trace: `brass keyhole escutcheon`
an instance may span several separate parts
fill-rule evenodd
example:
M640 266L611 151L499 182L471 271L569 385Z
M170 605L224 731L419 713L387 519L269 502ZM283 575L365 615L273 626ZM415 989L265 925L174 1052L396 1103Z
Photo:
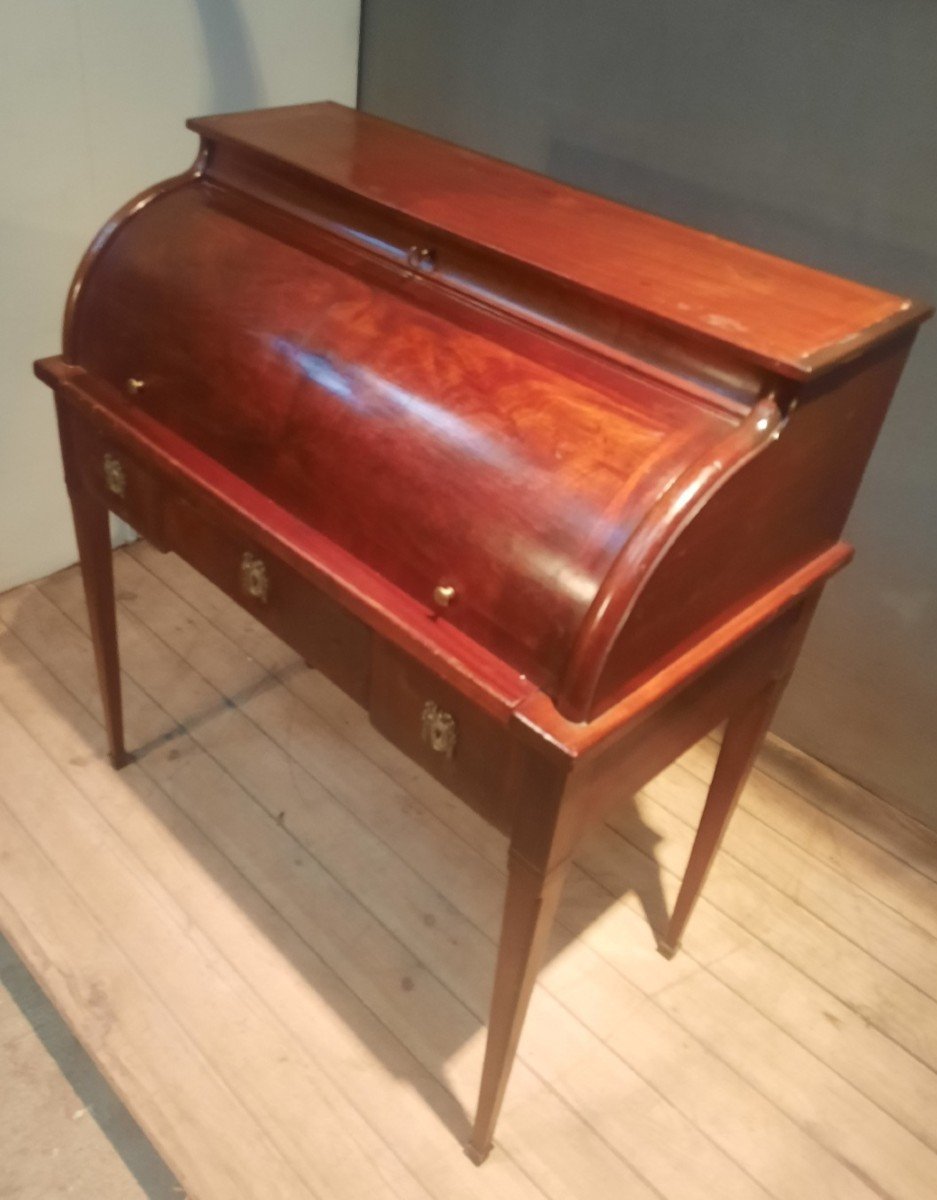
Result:
M247 595L262 602L267 602L269 591L269 579L265 562L247 550L242 556L240 566L240 583L242 591Z
M425 701L422 712L422 739L434 752L442 754L449 759L453 758L457 742L457 729L455 717L441 709L432 701Z
M126 380L125 387L127 394L131 397L135 397L145 388L145 380L135 377L131 377Z
M103 472L107 489L116 495L123 497L126 491L126 476L124 468L120 460L110 453L105 453L103 460Z

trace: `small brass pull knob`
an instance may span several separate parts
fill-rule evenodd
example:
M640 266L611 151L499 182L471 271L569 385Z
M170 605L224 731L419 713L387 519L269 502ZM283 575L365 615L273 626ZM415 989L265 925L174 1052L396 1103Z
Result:
M131 377L126 380L125 387L127 394L132 397L136 396L145 388L145 381L139 378Z
M456 593L454 586L440 584L435 587L433 595L434 602L437 606L443 608L448 607L455 601Z
M110 453L105 453L103 460L103 470L105 483L109 491L119 496L124 497L126 490L126 476L124 468L120 460Z
M269 579L265 562L247 550L242 556L240 566L240 583L242 591L247 595L262 602L266 602L269 594Z
M453 758L457 742L457 730L455 718L449 713L442 710L432 701L426 701L422 710L422 739L434 752L442 754L449 759Z
M431 272L436 267L436 251L430 247L412 245L407 252L407 263L412 269L427 272Z

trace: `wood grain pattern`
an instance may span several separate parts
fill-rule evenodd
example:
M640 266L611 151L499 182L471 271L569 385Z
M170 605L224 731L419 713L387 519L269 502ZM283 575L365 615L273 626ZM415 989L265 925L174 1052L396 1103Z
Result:
M322 186L332 187L526 265L615 302L622 310L649 313L676 329L685 328L793 375L807 374L814 365L847 354L890 323L920 320L928 309L863 286L814 271L577 190L373 117L329 103L194 120L189 124L209 142L251 153L268 165L283 166Z
M83 385L110 383L109 408L137 380L122 413L136 434L149 417L430 611L436 586L453 587L456 600L436 621L450 625L551 696L561 713L575 721L589 720L679 644L837 539L917 325L927 312L914 308L871 346L852 336L835 366L804 386L763 370L743 397L730 401L704 370L653 380L650 343L623 363L581 347L573 324L517 318L499 305L519 261L503 261L483 308L452 286L434 250L427 267L404 264L374 235L356 203L393 193L398 176L373 120L326 104L225 119L202 127L205 145L191 172L145 194L108 224L81 266L67 312L65 338L69 361L87 373ZM665 222L654 253L658 271L686 293L711 262L723 263L718 289L743 294L745 252L690 232L679 272L667 260ZM452 203L445 221L468 257L485 257L485 242L457 234L460 215L483 183L493 209L516 223L525 175L493 162L466 177L463 204ZM760 259L756 270L776 329L784 320L792 265ZM801 283L828 311L848 312L852 286L807 272ZM258 128L271 136L263 179L248 173L219 179L219 163L254 163ZM608 231L631 254L631 222L638 221L642 246L652 235L636 214L595 200L618 217ZM318 163L298 171L277 149L279 135L298 143ZM553 205L575 226L579 193L549 185L564 202ZM737 552L719 573L702 567L730 536ZM427 161L460 173L461 153L442 145ZM321 188L337 172L345 181L325 220ZM399 211L406 246L420 235L418 212ZM566 281L582 307L590 289L569 264ZM425 167L406 187L431 193L436 176ZM529 236L563 245L548 222ZM328 165L341 148L358 158ZM754 370L755 358L741 345L736 352ZM407 134L387 128L388 145ZM529 177L532 197L544 183ZM679 588L683 604L666 602Z
M513 351L509 331L483 338L360 277L301 250L268 237L213 207L208 189L195 182L157 198L131 220L91 272L74 311L74 359L93 377L123 389L128 377L145 382L134 404L427 607L438 584L454 586L455 601L443 618L541 686L556 693L576 632L625 540L664 493L679 498L708 463L732 464L737 420L688 401L677 392L619 372L598 389ZM766 441L771 431L751 419L744 428L744 445Z
M597 830L573 866L530 1012L495 1150L481 1173L452 1148L450 1125L471 1096L478 1056L452 1050L431 1083L412 1058L441 1011L422 1001L423 974L410 992L400 988L404 949L448 983L439 993L447 1018L465 1000L483 1014L484 990L474 938L494 951L504 870L504 839L378 736L353 704L321 676L307 671L249 616L175 558L139 544L115 556L130 733L135 744L161 728L188 729L118 774L109 771L97 697L86 687L93 660L76 569L0 600L0 700L31 735L19 766L48 758L72 787L28 791L30 817L84 797L116 833L108 851L146 870L148 904L159 921L168 895L229 962L285 1033L290 1058L333 1079L327 1106L349 1123L360 1113L432 1196L586 1200L619 1193L670 1200L829 1195L930 1200L937 1148L929 1116L937 1097L934 1073L881 1028L911 997L847 921L851 897L903 876L907 865L889 850L893 830L888 806L867 797L864 829L878 856L831 872L841 900L831 905L802 829L806 811L828 821L837 779L818 766L801 772L802 794L779 800L760 856L801 900L786 907L766 884L726 891L721 863L737 863L733 823L717 871L688 931L683 955L666 964L640 930L635 883L658 872L651 855L680 869L706 783L677 766L642 797L679 805L687 817L670 827L660 806L644 813L658 840L637 851L609 826ZM114 954L110 921L89 954L84 907L44 854L22 859L19 841L8 840L0 894L4 926L30 929L21 951L124 1094L193 1197L239 1193L225 1165L235 1154L245 1195L263 1193L271 1169L265 1115L255 1108L232 1146L224 1119L237 1094L205 1083L197 1029L183 1025L189 1055L148 1053L147 1046L179 1045L180 1028L158 1004L139 1008L140 981ZM376 942L353 920L341 954L334 932L356 909L353 890L315 891L295 858L360 882L397 862L401 872L363 895L377 930L393 923L401 973L373 981ZM309 781L314 772L361 821L353 838L325 838ZM84 980L98 979L114 1019L105 1038L83 1019ZM772 785L773 748L758 764L738 816ZM919 1050L937 1031L934 1002L915 1014ZM928 859L933 847L908 826L900 854ZM625 799L611 818L639 842L642 834ZM214 998L219 978L199 969L187 986ZM894 887L891 911L913 917L917 897ZM271 813L243 795L269 775ZM339 1147L324 1146L318 1168L326 1176L341 1168ZM609 920L616 908L636 916L630 936ZM328 1116L324 1097L312 1095L303 1120ZM713 901L761 931L744 936ZM844 816L853 818L850 784L841 779ZM331 955L335 968L326 974L310 942ZM549 1086L527 1090L532 1069L547 1075ZM37 887L46 898L49 920L38 919ZM219 712L214 729L203 718L208 702ZM661 866L668 896L679 878ZM145 965L147 994L161 984ZM815 911L827 919L806 939ZM206 1108L223 1116L206 1132ZM57 972L68 971L71 987L56 987ZM172 1101L172 1119L160 1121L161 1104ZM588 881L606 900L590 905ZM806 782L816 773L818 808ZM934 939L920 960L934 962ZM337 1187L334 1200L360 1194ZM704 742L699 767L712 762ZM81 837L89 863L95 846Z
M66 311L65 355L35 364L58 403L65 473L76 519L87 609L69 614L92 633L114 765L124 762L113 582L105 532L110 508L164 550L173 550L363 707L376 732L509 839L508 882L471 1152L478 1163L489 1153L541 961L550 944L566 878L590 891L571 861L623 793L638 789L720 723L729 720L725 747L670 926L670 949L684 930L825 582L852 554L840 535L924 307L719 242L325 104L196 122L204 146L191 171L132 200L102 231L79 268ZM222 709L214 684L182 671L205 703L196 743L278 822L295 775L277 739L273 773L262 769L251 721ZM444 995L454 953L425 934L437 959L438 980L406 958L405 992L418 974L426 1029L419 1060L434 1071L467 1019ZM377 846L373 867L355 851L339 854L340 884L380 917L382 887L406 881ZM154 927L144 905L126 953L141 970L140 944L160 950L162 1001L177 1014L181 997L168 973L172 935ZM352 847L363 831L317 785L317 821L302 817L307 834ZM251 1074L272 1087L263 1051L281 1037L250 1009ZM293 1127L275 1136L289 1166L328 1194ZM362 1129L401 1194L419 1194L419 1185ZM667 897L659 884L646 898L658 938ZM91 882L83 900L100 923L110 902ZM76 808L68 824L78 842L82 820L94 837L99 818ZM484 946L466 932L463 948L483 978ZM75 866L68 847L55 847L52 862L65 877ZM222 1058L205 1008L198 1037ZM172 691L164 714L181 723L187 707ZM369 1188L349 1163L337 1186ZM345 897L345 940L354 940L355 904ZM319 896L334 896L335 882L311 871ZM160 714L146 754L163 755ZM747 1101L738 1095L727 1109L739 1129ZM831 1195L854 1186L830 1169ZM468 1010L478 1018L488 1005L473 989ZM536 1075L520 1073L514 1089L537 1088ZM141 631L154 674L163 668ZM365 986L376 1004L381 972ZM590 1032L584 1053L602 1058ZM269 1089L250 1102L271 1106Z

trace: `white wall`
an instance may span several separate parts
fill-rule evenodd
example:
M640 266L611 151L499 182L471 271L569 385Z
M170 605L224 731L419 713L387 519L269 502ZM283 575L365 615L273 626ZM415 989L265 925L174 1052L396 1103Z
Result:
M194 158L198 139L183 127L188 116L328 98L355 103L359 0L0 0L0 591L68 564L76 557L59 458L50 392L31 375L32 359L59 352L61 313L72 273L87 243L111 212L146 185L184 169Z

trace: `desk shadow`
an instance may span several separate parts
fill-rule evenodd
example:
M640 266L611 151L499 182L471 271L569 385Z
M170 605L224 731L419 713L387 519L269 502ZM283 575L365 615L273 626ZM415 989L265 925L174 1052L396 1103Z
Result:
M421 875L420 850L386 844L382 830L375 833L381 855L393 856L387 889L359 901L346 868L334 861L345 856L315 839L315 802L292 791L274 812L269 799L257 800L266 816L252 845L238 852L237 874L220 879L265 937L298 968L311 987L338 1013L357 1038L395 1077L408 1083L459 1143L468 1140L474 1112L465 1109L449 1088L448 1064L485 1025L497 948L491 940L479 957L479 943L497 931L497 921L483 931L486 913L500 915L505 881L485 872L469 912L464 897L447 896L437 881ZM618 813L619 829L626 829L630 850L615 881L621 886L609 892L606 881L591 888L588 906L579 895L556 924L549 951L559 954L623 895L636 894L650 922L648 945L653 946L666 927L667 914L660 870L652 856L660 835L643 823L633 803L625 798ZM187 717L184 730L138 752L138 764L161 777L170 758L180 771L173 801L187 811L179 822L160 804L160 817L191 852L202 856L205 848L200 836L193 839L187 823L194 818L215 846L230 846L244 824L238 807L214 809L202 821L190 791L198 785L186 783L184 765L190 735L203 733L208 744L224 715L222 707ZM339 963L313 927L317 920L330 921L329 909L290 888L290 911L272 897L272 906L256 896L271 862L285 861L294 852L293 865L312 861L350 895L344 899L371 930L378 925L376 938L365 932L356 948L343 941ZM387 1003L399 1022L409 1000L423 988L444 1002L432 1043L435 1056L430 1060L420 1028L428 1010L415 1003L407 1027L385 1022L380 1000L361 994L360 981L372 971L368 951L377 950L373 970L395 994ZM385 799L399 817L414 813L433 820L418 797L388 776ZM237 708L281 684L272 679L244 690L223 706ZM325 726L319 735L333 739L336 754L349 752L340 734ZM443 941L451 949L442 963L433 956ZM617 848L622 835L605 829L609 842ZM461 966L458 943L468 941ZM214 854L204 862L215 873ZM440 786L426 776L424 782L435 789Z
M664 838L644 822L633 798L623 797L608 816L614 818L615 830L603 825L586 836L589 845L603 840L616 861L614 872L603 871L599 880L584 861L581 867L594 883L595 903L591 910L577 902L574 915L567 910L564 914L564 928L568 935L563 944L574 941L615 902L623 900L633 894L640 904L646 923L648 944L657 948L666 938L670 915L662 883L662 870L656 859L655 849Z
M240 772L220 748L227 736L229 754L236 732L224 719L308 669L299 663L278 675L264 675L240 692L174 722L168 715L156 736L135 739L133 704L128 706L128 743L134 758L119 776L193 860L219 883L257 930L336 1013L362 1047L393 1076L406 1082L459 1142L468 1140L472 1117L450 1088L451 1062L486 1026L505 880L489 862L474 862L470 912L464 885L457 899L449 899L424 871L427 842L410 858L404 839L391 846L379 830L370 846L376 872L388 875L388 886L359 899L342 850L320 819L325 810L345 804L320 783L286 788L290 795L259 794L258 773ZM649 945L665 925L666 912L660 872L652 857L659 835L642 823L632 804L626 826L634 848L619 895L635 892L650 920ZM337 759L358 753L383 774L386 782L376 787L392 821L433 822L416 789L411 791L297 698L295 720L312 720L321 743ZM105 759L104 730L74 698L74 679L84 669L90 690L95 677L90 645L85 638L83 663L52 685L48 672L59 673L54 654L40 653L45 669L34 671L29 681L81 731L90 755ZM619 897L593 889L592 907L574 904L550 944L556 955ZM478 854L456 834L444 835L453 856ZM373 835L360 816L353 816L364 844ZM237 968L239 947L224 946L221 950ZM125 675L125 700L140 691ZM135 657L130 645L124 647L125 668ZM142 667L134 666L133 679L146 679ZM297 779L307 769L291 759ZM442 790L420 771L424 784ZM23 641L37 640L24 629Z
M0 996L4 990L26 1019L35 1035L70 1085L87 1113L95 1122L137 1183L147 1200L178 1200L183 1191L172 1173L52 1005L4 937L0 933ZM42 1077L37 1077L29 1086L42 1087ZM66 1148L77 1163L78 1149Z

